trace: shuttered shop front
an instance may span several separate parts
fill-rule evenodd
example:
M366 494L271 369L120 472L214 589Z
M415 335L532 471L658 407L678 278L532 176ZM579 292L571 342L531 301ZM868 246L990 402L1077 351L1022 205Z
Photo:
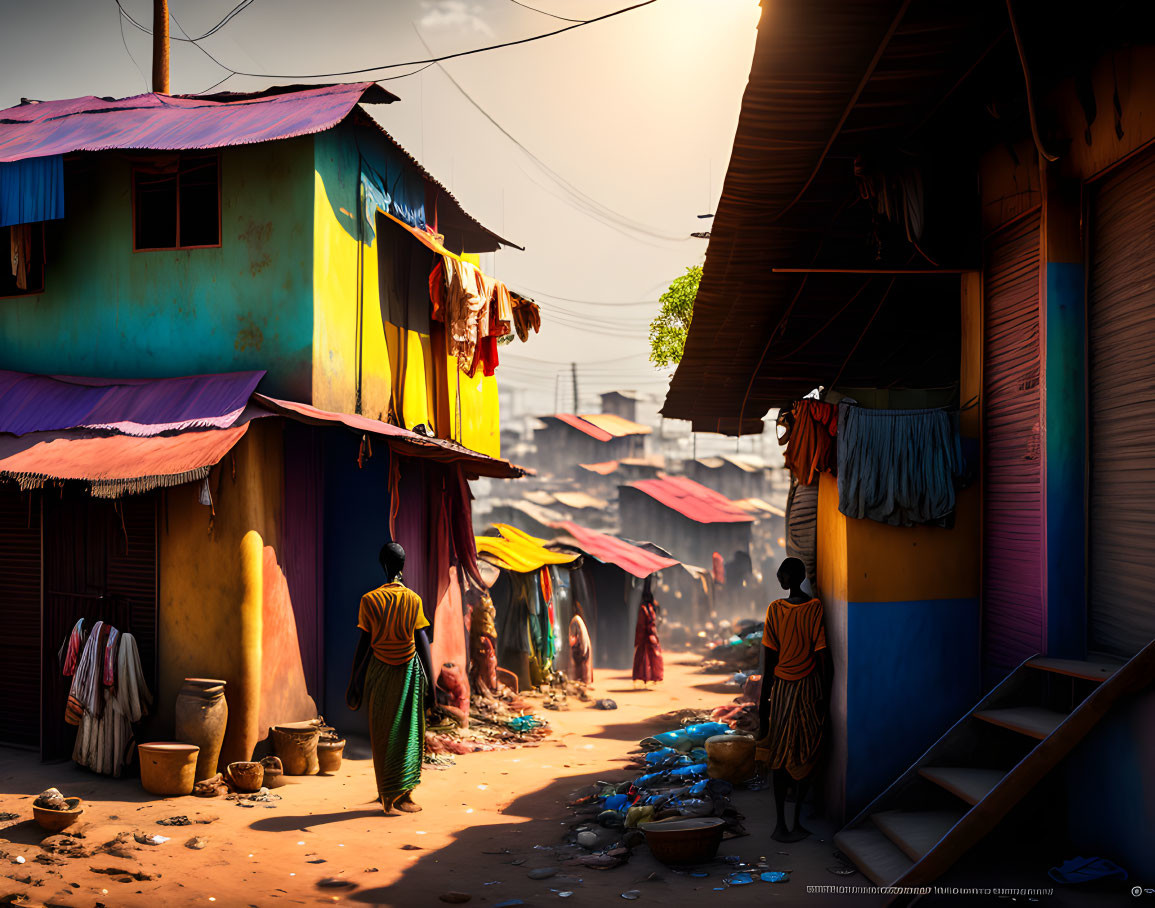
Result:
M997 679L1013 666L1043 649L1041 401L1040 390L1040 219L1035 213L997 232L986 243L984 277L983 469L983 653L988 683Z
M1092 649L1122 656L1133 655L1155 637L1155 153L1148 153L1125 165L1092 187L1088 330L1089 336L1090 479L1089 533L1089 644Z

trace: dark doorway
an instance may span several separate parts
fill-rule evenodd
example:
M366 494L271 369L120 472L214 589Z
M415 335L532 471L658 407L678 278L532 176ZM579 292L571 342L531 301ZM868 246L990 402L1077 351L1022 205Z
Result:
M39 492L23 492L13 482L1 482L0 487L0 612L4 617L4 632L0 637L0 664L5 668L0 674L0 743L35 749L40 747L40 697L41 545Z

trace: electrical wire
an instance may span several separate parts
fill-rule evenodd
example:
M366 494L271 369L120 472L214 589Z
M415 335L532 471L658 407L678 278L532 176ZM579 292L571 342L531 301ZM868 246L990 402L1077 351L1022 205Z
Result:
M187 43L195 43L217 33L237 15L246 9L256 0L244 0L234 7L219 21L206 32L193 39L183 28L179 28L185 37L171 38L169 39ZM117 5L125 19L139 30L148 35L154 34L151 29L136 19L124 9L120 0L116 0ZM176 15L170 12L171 17L176 21Z
M513 3L518 6L536 13L550 17L561 21L577 23L583 23L589 20L584 20L568 18L551 13L528 5L518 0L509 0Z
M123 46L127 54L140 74L145 88L146 93L151 89L147 78L128 46L124 30L124 19L118 15L118 23ZM119 8L119 0L116 1ZM120 13L123 14L123 8Z

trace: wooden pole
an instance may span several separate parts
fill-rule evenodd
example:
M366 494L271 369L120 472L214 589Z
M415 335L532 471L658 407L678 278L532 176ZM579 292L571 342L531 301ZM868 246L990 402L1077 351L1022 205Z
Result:
M154 0L153 29L153 54L152 87L153 92L161 94L170 94L169 54L170 41L169 32L169 16L167 0Z

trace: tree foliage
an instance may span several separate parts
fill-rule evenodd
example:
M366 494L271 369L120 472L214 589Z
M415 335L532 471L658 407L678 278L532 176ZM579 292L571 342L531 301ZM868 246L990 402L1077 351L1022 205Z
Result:
M678 364L682 357L685 343L692 319L694 302L702 275L702 265L687 268L686 273L676 278L660 298L661 310L650 325L649 338L651 349L650 360L660 368Z

